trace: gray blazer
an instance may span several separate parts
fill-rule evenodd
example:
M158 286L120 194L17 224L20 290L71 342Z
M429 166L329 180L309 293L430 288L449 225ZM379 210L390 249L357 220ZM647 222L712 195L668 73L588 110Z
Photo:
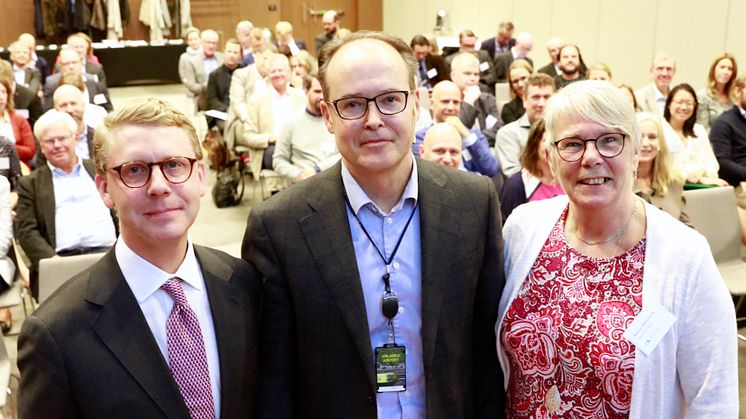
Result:
M260 343L260 364L257 406L258 418L377 418L375 369L364 299L344 201L340 163L282 192L251 210L242 249L242 257L255 265L264 278L265 286ZM467 174L417 159L418 171L422 262L421 333L429 418L502 418L503 381L495 350L495 324L498 302L504 284L499 206L494 186L489 178Z

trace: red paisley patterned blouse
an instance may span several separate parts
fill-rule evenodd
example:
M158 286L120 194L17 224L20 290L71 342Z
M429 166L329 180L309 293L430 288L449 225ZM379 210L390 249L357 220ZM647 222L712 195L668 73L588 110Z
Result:
M626 252L611 259L592 258L581 254L567 244L564 229L566 209L550 234L516 298L506 313L500 337L509 358L510 370L508 389L508 416L541 418L568 417L618 418L629 416L636 347L621 336L642 308L642 282L646 238Z

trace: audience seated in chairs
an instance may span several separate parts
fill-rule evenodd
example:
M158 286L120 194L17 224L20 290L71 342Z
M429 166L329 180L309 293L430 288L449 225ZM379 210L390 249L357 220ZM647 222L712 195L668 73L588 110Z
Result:
M38 120L34 128L47 164L40 165L31 174L20 179L18 187L18 201L16 221L16 238L31 262L30 275L32 296L38 297L38 262L44 258L106 251L115 242L117 222L116 215L106 207L100 197L94 181L95 170L93 161L80 159L76 153L78 123L67 113L51 109Z
M533 39L531 33L524 32L519 34L516 40L515 45L511 47L509 51L496 55L494 61L495 75L495 79L498 83L507 81L508 71L512 62L518 59L523 59L527 61L533 66L533 61L528 56L533 47Z
M75 51L78 55L80 59L81 69L81 73L88 74L92 76L93 81L101 83L106 87L106 79L103 67L100 63L99 59L93 53L92 41L90 37L84 33L78 32L68 36L67 41L67 48ZM55 66L58 71L62 65L61 60L61 56L59 55Z
M114 110L110 99L108 90L105 84L94 79L93 75L86 73L82 73L83 67L81 67L79 55L73 49L64 49L59 53L60 59L61 71L48 77L43 89L44 101L43 105L45 110L50 110L53 106L53 97L54 92L60 84L62 77L69 75L74 75L79 78L84 82L91 103L102 106L108 111Z
M245 123L236 121L237 125L235 133L235 145L245 146L249 148L250 167L255 180L260 180L260 170L265 169L273 169L272 158L274 153L275 145L283 127L292 116L302 111L306 101L305 96L301 90L289 86L290 68L288 58L281 54L272 54L265 63L270 86L262 96L250 99L247 116ZM269 189L279 190L283 185L271 185Z

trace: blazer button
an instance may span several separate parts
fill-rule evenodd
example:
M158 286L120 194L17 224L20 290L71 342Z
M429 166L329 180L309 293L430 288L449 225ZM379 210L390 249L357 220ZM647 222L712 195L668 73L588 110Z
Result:
M368 396L368 399L369 403L372 403L370 404L374 403L375 400L373 396Z

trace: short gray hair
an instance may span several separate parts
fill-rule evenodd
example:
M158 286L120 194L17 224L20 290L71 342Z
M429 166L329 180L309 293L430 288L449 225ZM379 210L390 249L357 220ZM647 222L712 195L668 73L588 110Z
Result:
M556 127L559 121L575 118L588 122L594 123L621 130L630 137L635 150L639 150L640 144L639 128L632 105L620 90L610 83L605 81L580 81L571 84L560 90L549 99L543 114L546 127L545 142L548 148L556 141L555 134Z
M58 124L65 124L73 136L77 133L78 125L70 115L64 112L55 109L51 109L45 113L35 122L33 130L35 136L39 142L42 142L44 138L44 133L50 126Z

